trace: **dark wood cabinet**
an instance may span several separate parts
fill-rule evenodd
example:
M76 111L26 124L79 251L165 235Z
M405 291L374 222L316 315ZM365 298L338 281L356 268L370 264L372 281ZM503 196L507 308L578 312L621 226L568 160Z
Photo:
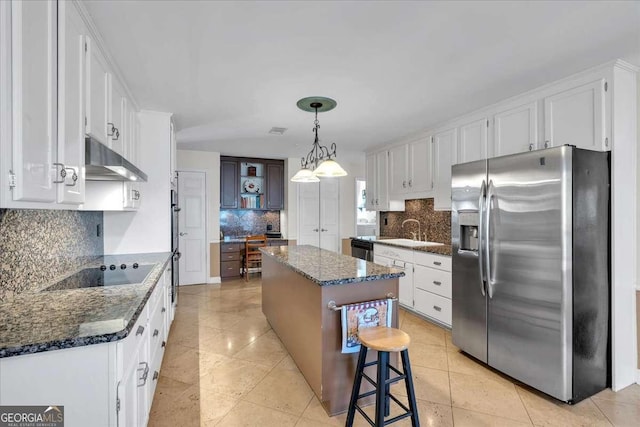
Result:
M236 241L236 242L221 243L220 260L220 274L221 278L236 278L241 276L243 257L245 249L245 243ZM275 239L267 238L267 246L288 246L288 240L284 239Z
M220 207L224 209L235 209L239 208L239 179L238 162L234 160L221 159L220 164L221 202Z
M220 180L221 186L221 209L280 210L284 210L284 162L280 160L227 157L221 157L221 176Z

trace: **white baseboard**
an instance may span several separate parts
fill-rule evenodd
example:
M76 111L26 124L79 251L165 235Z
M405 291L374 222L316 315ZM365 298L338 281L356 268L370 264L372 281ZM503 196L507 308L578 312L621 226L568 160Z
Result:
M207 281L208 284L220 284L221 282L221 277L209 277Z
M636 383L639 384L640 384L640 369L637 370Z

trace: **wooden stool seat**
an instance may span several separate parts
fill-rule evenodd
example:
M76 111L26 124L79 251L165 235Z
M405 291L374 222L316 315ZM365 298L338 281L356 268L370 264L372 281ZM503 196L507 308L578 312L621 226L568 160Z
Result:
M379 327L365 328L358 330L358 338L363 345L373 350L389 352L399 352L408 348L410 343L410 336L403 331L395 328L385 327L377 326Z

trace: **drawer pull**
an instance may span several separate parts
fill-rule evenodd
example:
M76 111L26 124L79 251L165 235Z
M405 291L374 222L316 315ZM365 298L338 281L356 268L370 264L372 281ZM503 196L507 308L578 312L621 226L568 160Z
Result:
M143 335L144 331L144 326L140 325L137 330L135 335L137 336L138 335Z
M166 341L162 341L161 347L164 348L166 345Z
M145 385L147 381L149 370L149 366L147 362L141 362L140 361L139 366L144 365L144 367L142 368L138 368L137 371L142 371L142 375L141 376L138 380L137 387L141 387ZM142 383L139 382L142 381Z
M153 334L153 338L154 337L158 336L159 332L159 330L157 329L155 329Z
M438 286L440 286L442 283L439 281L433 281L434 284Z
M442 310L441 307L437 306L434 305L433 307L436 311L440 312Z
M159 375L158 371L154 371L153 378L154 381L158 379Z
M438 261L434 261L433 264L439 266L442 264L442 263Z

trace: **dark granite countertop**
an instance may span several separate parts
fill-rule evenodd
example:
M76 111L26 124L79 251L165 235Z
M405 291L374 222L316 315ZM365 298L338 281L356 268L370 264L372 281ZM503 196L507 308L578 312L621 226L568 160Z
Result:
M353 239L357 239L370 241L374 243L406 249L437 254L447 256L452 256L452 249L450 244L445 244L441 246L429 246L413 247L409 247L399 244L391 243L384 240L393 238L389 237L362 236L355 237L350 237Z
M156 264L142 283L136 284L63 290L26 292L18 295L11 301L0 303L0 358L115 341L125 338L133 327L171 257L171 252L139 254L113 255L101 257L81 268L94 267L104 264L118 264L123 263ZM47 283L38 289L42 289L52 284Z
M279 262L286 265L298 273L321 286L336 285L342 285L352 283L403 277L405 273L398 269L386 267L377 264L308 245L294 246L268 247L259 249L265 254L274 258Z

